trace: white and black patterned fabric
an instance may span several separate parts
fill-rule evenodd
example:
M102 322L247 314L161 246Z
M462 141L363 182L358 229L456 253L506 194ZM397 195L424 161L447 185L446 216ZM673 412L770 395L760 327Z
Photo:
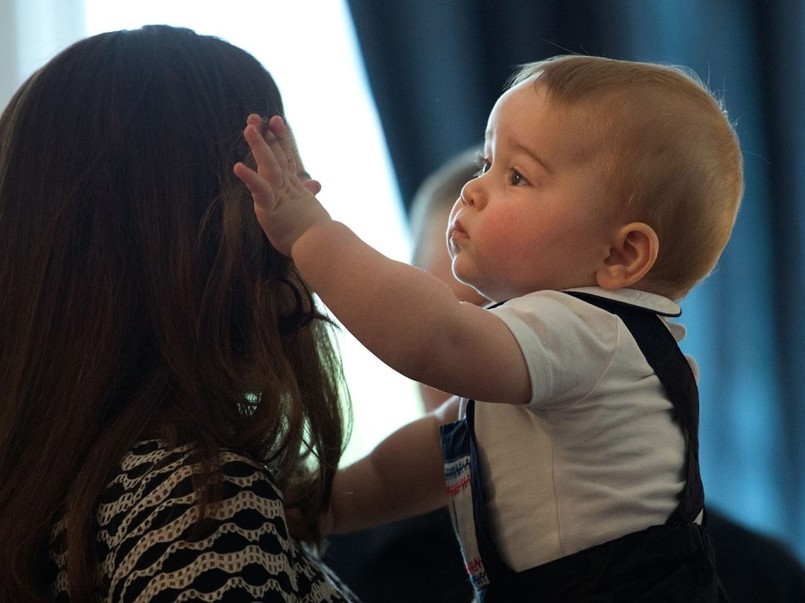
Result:
M138 443L124 458L119 473L102 493L97 513L97 555L101 570L99 600L131 603L152 602L210 601L239 603L249 601L335 603L357 601L332 573L301 545L288 537L282 500L266 467L230 450L221 453L223 475L222 500L211 512L212 517L201 534L192 531L197 511L191 483L193 469L190 446L169 449L160 440L149 440ZM66 571L68 551L64 548L65 519L61 518L54 527L50 550L52 592L56 601L70 601Z

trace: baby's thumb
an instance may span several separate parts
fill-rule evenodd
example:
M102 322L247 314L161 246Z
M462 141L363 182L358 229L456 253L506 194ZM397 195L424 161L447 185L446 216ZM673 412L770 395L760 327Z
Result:
M321 183L318 181L313 179L309 179L302 182L303 186L310 192L315 196L321 191L322 187Z

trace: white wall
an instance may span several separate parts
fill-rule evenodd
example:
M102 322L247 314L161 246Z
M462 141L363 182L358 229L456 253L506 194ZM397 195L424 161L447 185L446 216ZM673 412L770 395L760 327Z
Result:
M28 76L60 50L85 35L84 0L0 0L0 107L4 108L16 89Z

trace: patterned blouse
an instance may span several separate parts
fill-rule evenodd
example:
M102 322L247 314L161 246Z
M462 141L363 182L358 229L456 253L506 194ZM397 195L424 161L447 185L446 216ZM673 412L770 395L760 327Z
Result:
M236 603L262 601L318 603L322 602L343 603L357 600L339 580L303 546L288 537L281 497L264 465L229 450L221 453L223 479L222 500L213 510L209 529L198 536L191 531L197 513L191 483L193 465L189 458L192 449L188 446L169 449L159 440L147 440L137 444L123 459L120 472L102 493L97 514L97 553L101 574L98 598L103 601L140 603L149 602L211 601ZM61 602L69 601L66 569L68 553L64 544L65 522L63 518L55 524L49 552L54 599Z

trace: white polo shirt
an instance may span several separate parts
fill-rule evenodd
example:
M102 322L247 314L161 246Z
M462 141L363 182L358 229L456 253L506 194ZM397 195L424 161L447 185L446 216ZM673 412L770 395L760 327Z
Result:
M521 571L666 521L677 505L684 482L686 442L678 424L673 421L673 407L659 381L621 319L597 307L557 291L541 291L517 298L491 310L507 324L519 343L527 362L532 386L532 399L526 406L476 402L475 427L493 529L501 556L516 571ZM648 308L668 317L680 315L679 305L664 297L635 290L608 291L589 286L580 290ZM684 337L684 327L666 322L678 342Z

